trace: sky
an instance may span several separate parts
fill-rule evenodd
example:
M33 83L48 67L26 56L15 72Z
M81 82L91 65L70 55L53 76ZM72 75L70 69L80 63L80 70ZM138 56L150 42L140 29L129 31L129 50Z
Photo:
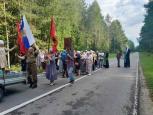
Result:
M108 14L112 17L113 21L114 19L118 19L121 22L123 29L125 33L128 38L129 39L133 41L136 47L138 44L136 37L137 38L138 38L142 27L144 23L143 24L144 18L144 16L146 12L144 8L144 4L148 3L148 0L97 0L101 9L101 12L103 16L106 16ZM95 0L86 0L87 4L89 4L89 5Z

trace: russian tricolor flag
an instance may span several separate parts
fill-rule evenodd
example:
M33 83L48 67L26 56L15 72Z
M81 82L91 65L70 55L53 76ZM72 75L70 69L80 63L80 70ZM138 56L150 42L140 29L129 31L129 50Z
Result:
M22 38L24 45L27 49L32 45L35 43L35 39L32 33L29 25L26 19L25 14L22 18L20 25L20 30L22 33Z

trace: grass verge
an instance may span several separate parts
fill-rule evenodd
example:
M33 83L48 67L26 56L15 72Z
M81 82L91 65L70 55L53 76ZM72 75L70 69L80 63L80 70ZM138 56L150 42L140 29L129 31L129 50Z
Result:
M150 92L151 97L153 100L153 54L149 53L143 53L145 52L141 53L140 54L140 61L141 67L142 67L146 82L148 88Z
M116 58L116 54L114 53L110 53L109 55L109 59Z

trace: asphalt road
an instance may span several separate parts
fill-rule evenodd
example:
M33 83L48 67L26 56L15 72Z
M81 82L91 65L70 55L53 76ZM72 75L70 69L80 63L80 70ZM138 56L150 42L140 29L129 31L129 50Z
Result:
M124 67L118 68L116 66L116 60L111 61L110 68L108 69L102 69L98 71L92 75L85 78L75 83L71 86L65 87L65 88L43 98L26 106L11 113L8 115L95 115L131 115L132 113L135 80L137 68L137 64L138 54L134 53L131 57L131 68L122 68ZM0 103L0 110L1 112L16 105L28 100L37 96L53 89L67 83L67 80L61 78L57 80L57 84L54 86L49 86L48 81L44 78L39 78L39 85L37 89L30 89L23 85L17 85L10 87L9 86L7 90L8 94L4 99L2 103Z

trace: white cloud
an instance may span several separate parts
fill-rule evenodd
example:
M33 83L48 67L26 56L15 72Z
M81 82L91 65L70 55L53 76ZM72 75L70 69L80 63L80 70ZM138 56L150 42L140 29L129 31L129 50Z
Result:
M121 23L125 32L126 36L135 43L136 46L138 44L136 40L137 37L139 37L139 35L141 28L142 27L145 13L144 4L145 4L149 1L147 0L97 0L97 1L99 4L102 11L102 15L105 15L110 14L113 19L118 19ZM94 0L86 0L87 2L87 3L91 4Z

